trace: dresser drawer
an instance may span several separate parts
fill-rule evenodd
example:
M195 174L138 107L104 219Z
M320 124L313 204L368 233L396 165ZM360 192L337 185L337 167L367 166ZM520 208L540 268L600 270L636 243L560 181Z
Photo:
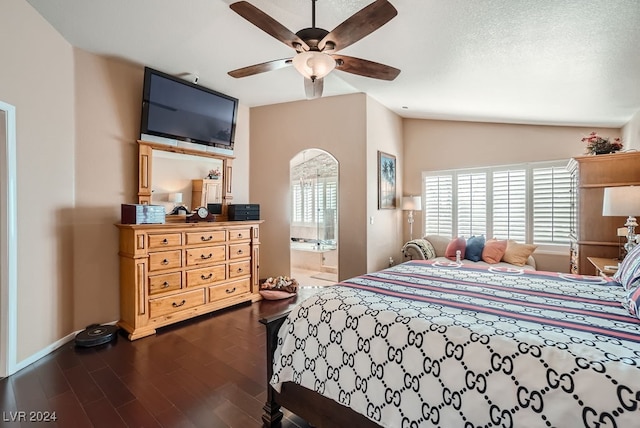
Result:
M186 265L189 266L218 262L226 260L226 245L220 245L218 246L212 246L187 249L186 252Z
M173 291L181 289L182 285L182 276L181 272L175 272L175 273L151 276L149 276L149 295L152 295L169 291Z
M149 249L154 250L165 248L178 246L182 245L182 233L166 233L164 234L148 234L149 244Z
M208 244L206 243L225 242L226 240L226 230L213 230L211 231L190 232L186 233L186 244L189 245Z
M230 229L229 232L229 240L232 241L248 240L251 239L251 231L250 227L245 229Z
M248 259L247 261L229 263L228 267L229 271L229 276L230 280L232 278L249 275L251 273L250 269L251 267L251 263Z
M246 293L250 293L250 281L247 277L247 279L232 282L215 286L209 287L209 301L211 302L215 301L240 295Z
M189 292L182 293L162 298L153 299L149 301L150 309L149 308L151 318L165 315L202 305L205 303L205 289L202 289Z
M186 279L187 287L194 287L221 281L226 280L226 274L227 266L223 264L224 265L217 265L205 268L189 270L186 273Z
M250 243L244 243L240 244L233 244L229 245L229 260L237 259L242 258L247 258L251 256L251 248Z
M174 251L155 252L149 254L149 271L151 272L173 268L178 268L182 266L181 255L181 250L172 250Z

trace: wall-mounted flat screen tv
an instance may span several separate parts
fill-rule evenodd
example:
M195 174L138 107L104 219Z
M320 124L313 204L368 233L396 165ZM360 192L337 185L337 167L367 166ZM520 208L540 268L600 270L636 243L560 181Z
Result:
M162 72L146 67L144 77L141 129L141 134L147 134L215 147L233 149L238 100L213 90L186 81Z

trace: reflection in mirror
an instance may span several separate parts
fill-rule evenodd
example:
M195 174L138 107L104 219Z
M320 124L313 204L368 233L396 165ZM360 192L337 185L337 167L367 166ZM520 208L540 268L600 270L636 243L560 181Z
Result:
M338 274L338 191L339 187L338 162L331 154L319 149L310 149L300 152L290 160L290 183L292 207L290 233L290 244L291 276L297 279L299 283L307 285L327 285L337 282Z
M152 186L151 204L164 206L167 213L171 212L176 205L183 205L190 211L200 203L192 201L193 180L208 178L211 170L221 172L217 179L222 182L223 161L219 159L159 150L154 150L152 158L153 167L151 180Z

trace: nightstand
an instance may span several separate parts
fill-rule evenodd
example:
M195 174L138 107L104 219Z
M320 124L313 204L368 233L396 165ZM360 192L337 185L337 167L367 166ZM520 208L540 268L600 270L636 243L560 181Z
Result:
M596 273L601 276L612 276L617 272L617 268L613 269L609 268L612 266L617 267L619 263L618 259L591 257L587 257L588 261L596 268Z

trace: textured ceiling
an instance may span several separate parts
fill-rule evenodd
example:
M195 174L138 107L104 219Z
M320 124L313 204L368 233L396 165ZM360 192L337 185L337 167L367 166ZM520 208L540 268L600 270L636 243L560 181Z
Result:
M335 71L325 78L324 96L364 92L403 117L525 123L607 126L622 127L640 108L640 0L391 0L399 15L370 35L339 53L391 65L403 71L392 83ZM291 67L240 79L229 78L227 71L249 65L292 56L293 50L255 27L228 8L232 0L28 0L71 44L88 51L124 59L189 79L197 73L200 84L236 97L245 105L256 106L304 99L303 78ZM248 0L294 32L311 25L311 0ZM366 0L317 0L316 26L330 30L372 1Z

